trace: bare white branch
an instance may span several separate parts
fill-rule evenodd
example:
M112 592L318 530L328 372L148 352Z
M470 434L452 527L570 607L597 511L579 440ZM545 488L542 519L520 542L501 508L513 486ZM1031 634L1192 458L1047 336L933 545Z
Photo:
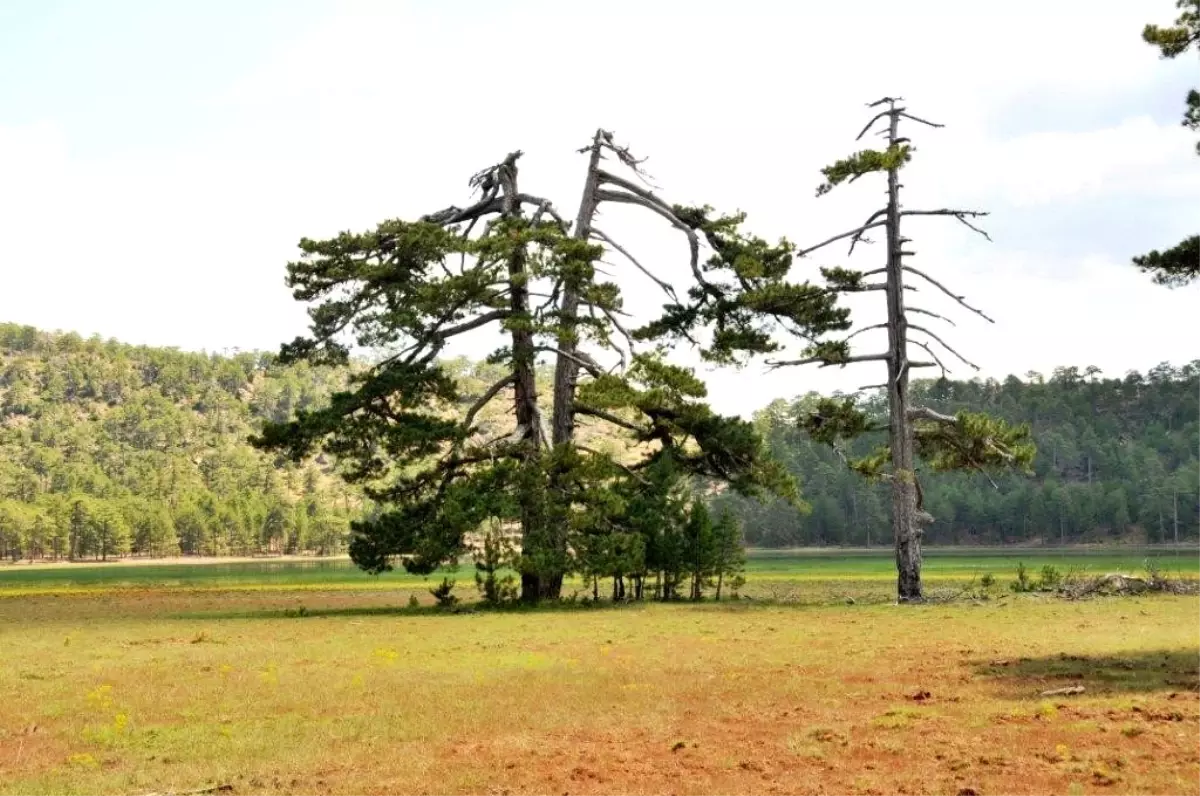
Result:
M591 231L592 236L610 246L625 257L637 268L653 281L674 301L678 304L678 298L672 286L658 277L635 258L623 247L610 237L600 230L593 227Z
M911 266L904 265L902 269L921 277L957 301L960 305L977 314L989 322L994 323L996 322L982 311L966 303L964 296L956 294L951 291L942 284L925 273Z
M988 240L992 241L988 233L967 221L967 217L981 217L988 216L989 212L946 209L937 210L905 210L900 212L900 216L948 216L953 217Z
M574 362L594 376L602 376L604 372L597 362L589 355L584 352L580 352L570 353L555 347L545 346L535 346L533 350L537 351L556 354Z
M712 287L704 278L699 268L699 240L694 230L677 217L671 209L655 197L632 183L627 183L637 189L639 193L632 194L615 191L597 190L597 200L639 205L654 211L666 219L687 236L690 249L690 268L698 283L710 288ZM646 198L640 194L645 194L652 198Z
M887 328L887 323L879 323L877 324L869 325L856 330L845 338L847 342L859 334L876 329L883 329Z
M906 309L910 312L921 314L936 318L948 323L952 326L957 326L952 320L933 312L921 308L913 307L909 307Z
M943 128L944 124L934 123L912 115L906 112L906 109L899 109L898 115L923 124L933 128Z
M779 361L767 360L766 363L770 369L776 369L782 367L820 363L820 367L841 366L848 364L872 361L886 361L890 358L887 353L851 356L842 360L831 361L818 357L786 361Z
M907 415L910 420L928 420L941 423L950 424L957 423L957 418L953 416L939 413L927 407L912 407L908 409Z
M860 232L852 237L851 242L847 256L851 256L857 243L861 241L867 243L871 242L863 238L863 233ZM868 225L872 223L880 217L886 215L887 209L885 208L877 211L869 217L865 224Z
M886 222L881 221L866 224L856 229L840 234L809 248L797 251L795 257L803 257L828 245L851 236L858 236L870 229L885 226Z
M929 336L964 363L977 371L981 368L966 359L937 335L926 328L915 324L909 324L910 329L921 332Z
M888 116L893 111L887 110L879 113L868 122L856 137L856 141L862 138L878 120Z
M920 341L910 339L907 342L920 347L930 354L935 361L936 365L941 369L943 378L945 378L950 371L944 364L934 351L926 344ZM914 366L911 362L910 367Z

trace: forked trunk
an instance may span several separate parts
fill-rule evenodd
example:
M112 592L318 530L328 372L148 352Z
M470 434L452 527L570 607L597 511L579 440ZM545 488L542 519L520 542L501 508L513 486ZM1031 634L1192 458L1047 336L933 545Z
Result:
M574 431L574 399L579 367L572 357L578 349L576 326L580 296L580 285L568 281L563 287L559 313L560 331L557 344L561 352L555 364L550 443L555 447L571 443ZM597 203L598 173L601 149L599 130L594 140L587 176L577 218L572 234L575 239L586 241L591 233L591 226ZM542 573L529 573L523 576L523 597L528 600L560 600L564 572L556 570ZM544 546L541 551L551 560L565 561L567 557L567 539L561 529L566 524L559 522L543 523L542 532L536 536ZM532 380L532 357L530 375Z

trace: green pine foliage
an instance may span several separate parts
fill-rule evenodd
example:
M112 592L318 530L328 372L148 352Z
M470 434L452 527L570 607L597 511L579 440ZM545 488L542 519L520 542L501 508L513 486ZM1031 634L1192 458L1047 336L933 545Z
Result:
M1190 236L1179 244L1163 251L1154 250L1147 254L1133 258L1133 263L1144 272L1151 274L1155 283L1169 287L1179 287L1190 283L1200 276L1200 236ZM1159 49L1162 59L1172 59L1185 54L1195 46L1200 55L1200 0L1176 0L1179 15L1172 26L1146 25L1142 33L1143 41ZM1200 132L1200 91L1191 88L1185 98L1185 107L1182 124L1189 129ZM1200 140L1195 147L1200 156Z
M248 353L225 356L134 346L3 323L0 327L0 556L11 559L107 559L124 556L211 555L307 552L329 554L344 550L349 518L362 501L342 484L327 460L309 460L294 465L254 451L244 439L266 421L286 419L295 411L323 404L345 373L307 366L281 366L270 356Z
M668 363L662 350L637 352L618 317L624 314L620 289L598 278L604 247L573 236L547 200L518 191L517 151L471 180L484 196L467 210L451 207L413 222L385 221L369 232L301 242L302 258L288 265L288 283L297 299L310 304L311 334L282 347L282 363L345 364L352 344L388 351L384 359L351 375L347 389L332 394L329 404L265 426L252 444L297 461L321 451L337 457L347 481L361 488L377 509L354 521L350 557L366 571L384 572L401 560L407 571L426 574L465 555L471 537L492 523L518 528L522 600L558 598L564 576L574 571L615 576L618 600L626 577L640 577L649 565L646 538L626 528L628 499L656 467L668 465L677 480L718 481L747 496L771 494L796 502L796 486L783 468L771 461L753 423L714 413L705 401L706 387L690 370ZM771 249L739 235L740 217L711 222L700 218L714 250L711 262L747 276L778 268ZM602 200L640 204L687 232L695 272L700 241L693 228L655 195L595 167L588 167L594 208ZM496 380L469 398L461 378L438 359L449 341L466 335L489 346ZM575 431L586 423L606 424L636 452L625 461L618 451L592 447ZM611 351L618 336L629 342L615 366L604 369L584 347ZM480 422L493 405L508 419L495 435L485 435ZM605 145L628 165L629 155L600 130L591 152ZM554 389L537 390L537 372L555 365ZM485 574L480 582L487 595L493 588ZM599 190L601 182L624 190Z

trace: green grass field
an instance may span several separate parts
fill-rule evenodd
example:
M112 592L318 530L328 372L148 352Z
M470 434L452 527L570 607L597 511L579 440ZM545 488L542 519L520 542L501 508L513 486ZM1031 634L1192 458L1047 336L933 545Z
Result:
M454 572L440 572L428 577L413 576L399 570L373 577L357 569L347 558L273 562L269 560L236 563L168 564L81 563L57 566L0 565L0 596L168 587L225 590L321 590L422 589L439 582L443 574L458 580L461 592L473 592L472 567L467 563ZM924 574L930 586L959 584L990 573L1002 583L1013 579L1019 562L1036 574L1044 565L1091 574L1143 572L1149 559L1167 573L1189 577L1200 577L1200 555L1197 551L1159 548L1131 548L1127 550L1048 549L994 549L934 548L927 551ZM747 593L753 595L759 585L769 594L776 585L822 583L852 587L879 586L886 595L886 584L895 579L894 564L888 550L844 551L833 549L794 551L755 550L749 552L746 569ZM584 591L582 582L573 586Z
M345 562L5 567L0 578L0 794L147 794L222 788L219 793L570 793L1200 793L1200 597L1166 595L1067 601L1040 594L1011 594L1005 585L1017 565L1139 573L1149 552L934 551L926 562L931 592L992 572L999 581L986 599L917 606L893 606L891 562L885 553L754 553L747 566L747 601L506 610L453 614L430 608L429 581L397 573L372 579ZM1164 556L1161 569L1195 577L1200 568L1194 553ZM464 599L474 594L469 568L458 572ZM1042 697L1043 690L1083 686L1081 694ZM410 594L424 607L406 608Z

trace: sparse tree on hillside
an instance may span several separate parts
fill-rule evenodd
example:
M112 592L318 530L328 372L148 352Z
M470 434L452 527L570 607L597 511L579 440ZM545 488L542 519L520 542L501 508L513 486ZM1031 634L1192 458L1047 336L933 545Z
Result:
M1132 260L1144 272L1151 274L1155 283L1171 287L1179 287L1190 283L1200 276L1200 235L1193 235L1172 248L1160 252L1155 250ZM1165 27L1149 24L1143 29L1142 37L1145 42L1158 48L1163 59L1172 59L1185 54L1194 47L1200 52L1200 0L1177 0L1176 5L1180 13L1173 26ZM1182 124L1191 130L1200 131L1200 90L1190 89L1185 100L1186 104ZM1200 155L1200 141L1195 147Z

